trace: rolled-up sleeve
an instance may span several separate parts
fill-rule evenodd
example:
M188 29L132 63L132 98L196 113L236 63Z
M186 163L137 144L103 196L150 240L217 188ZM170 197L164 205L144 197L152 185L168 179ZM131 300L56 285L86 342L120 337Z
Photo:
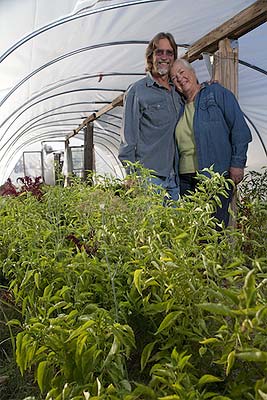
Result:
M236 98L232 92L224 88L223 87L224 107L224 116L228 126L230 130L230 139L232 150L231 162L230 167L244 168L246 164L247 158L248 143L252 141L252 136L249 128L246 122L242 111Z

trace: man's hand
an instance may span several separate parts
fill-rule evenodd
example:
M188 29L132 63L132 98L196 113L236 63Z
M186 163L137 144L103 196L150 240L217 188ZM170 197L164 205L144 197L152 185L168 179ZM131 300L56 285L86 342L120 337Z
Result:
M208 85L212 85L214 83L219 83L219 81L217 80L212 79L205 81Z
M137 180L135 179L133 179L129 176L131 175L127 175L124 180L123 184L125 188L129 189L134 186L136 186L136 185Z
M234 180L233 181L236 185L242 181L244 176L244 169L242 168L230 167L229 173L230 175L230 179Z

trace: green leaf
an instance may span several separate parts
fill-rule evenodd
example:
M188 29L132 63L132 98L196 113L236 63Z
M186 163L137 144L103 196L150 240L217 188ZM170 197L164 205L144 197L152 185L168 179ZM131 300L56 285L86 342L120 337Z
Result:
M22 341L24 333L25 332L21 332L17 334L16 339L16 361L20 369L21 374L23 375L24 370L22 360L23 358L21 352L22 345Z
M18 334L16 338L16 360L19 367L22 375L23 375L23 372L27 369L28 365L28 361L27 352L29 347L30 349L32 345L32 341L31 336L23 331Z
M191 365L188 362L190 359L192 355L191 354L189 355L184 354L186 353L182 353L178 363L180 369L182 370L184 369L186 365Z
M157 399L162 400L181 400L181 397L177 395L167 395L169 396L160 397Z
M165 256L161 256L160 259L161 262L166 262L173 261L172 258Z
M81 358L81 365L83 374L86 380L86 376L88 373L88 377L92 376L90 372L94 371L96 365L99 365L99 360L102 355L102 350L97 350L97 344L92 345L89 349L82 353Z
M235 351L233 351L229 353L227 359L227 365L226 372L226 376L228 376L231 370L235 360Z
M264 352L259 350L256 350L252 351L248 351L237 353L236 354L237 357L241 359L246 361L259 362L267 362L267 352Z
M138 269L134 271L134 284L139 294L142 295L141 284L141 275L143 271L142 269Z
M182 233L175 237L174 236L174 240L178 241L186 238L190 236L189 235L187 232L182 232Z
M217 396L216 396L211 399L213 400L232 400L234 399L224 396L219 396L221 395Z
M176 349L176 346L172 351L171 355L171 359L175 361L176 362L180 361L179 360L179 354Z
M255 281L254 270L251 270L246 276L245 278L244 289L246 300L246 307L248 308L252 306L255 300L256 291L255 286Z
M202 358L203 356L207 351L207 347L205 347L201 346L199 349L199 354Z
M144 288L147 288L151 286L160 286L158 282L153 278L150 278L144 282Z
M24 398L24 400L36 400L36 397L33 397L32 396Z
M255 279L254 272L255 272L253 268L246 276L245 278L244 289L246 289L250 291L254 289L255 289Z
M127 191L125 194L126 196L132 193L133 191L134 193L135 188L131 188L128 190Z
M21 321L20 321L16 319L13 319L8 321L7 320L6 325L11 326L16 326L14 325L21 326Z
M212 398L212 400L214 399L214 396L218 393L212 392L206 392L203 397L203 399L206 399L204 400Z
M154 347L156 343L156 341L149 343L144 347L141 357L141 371L143 371L150 357L151 353L152 352Z
M61 301L57 303L50 307L49 308L47 312L47 317L49 318L52 313L57 310L61 308L62 308L68 304L64 301Z
M171 327L175 322L179 315L180 316L183 312L181 311L175 311L170 313L164 318L164 319L161 323L156 333L154 334L156 335L163 331L164 330Z
M135 347L135 337L133 331L131 327L127 325L114 324L112 330L114 334L115 337L116 335L118 339L120 344L125 346L125 348L126 352L127 352L134 347Z
M44 297L47 302L50 297L52 293L53 289L51 285L50 284L46 286L43 293L43 297Z
M134 389L133 394L134 395L133 399L137 399L136 398L135 396L139 396L140 400L142 398L148 398L151 400L156 398L155 392L149 387L145 385L141 384L137 384L137 387ZM141 397L142 396L144 397Z
M71 341L72 340L78 336L84 331L85 331L92 326L96 324L96 322L94 320L90 319L81 326L77 329L76 330L72 330L72 332L69 337L66 341L67 342Z
M173 306L174 300L175 299L170 299L170 300L162 302L160 302L149 304L145 306L145 310L146 314L151 315L158 313L167 312Z
M25 273L24 277L21 283L21 286L26 285L33 275L35 271L36 270L27 270Z
M40 274L39 272L35 272L34 277L35 284L38 290L40 288L39 286L40 278Z
M199 379L198 384L201 385L209 383L218 382L222 381L223 380L213 375L207 374L205 375L204 375Z
M114 336L114 338L113 343L107 356L105 360L104 359L103 367L109 365L114 356L119 352L120 347L120 343L117 336Z
M217 338L211 337L213 338L208 338L203 340L198 343L202 344L206 344L204 345L216 342L219 342L219 339Z
M258 392L262 399L263 400L267 400L267 393L262 392L259 388Z
M243 275L244 273L244 271L240 270L234 270L236 271L231 271L223 275L222 274L222 278L227 278Z
M81 357L81 354L84 352L85 344L87 340L87 334L84 332L82 335L77 338L76 346L75 357L75 361L77 366L79 366Z
M225 316L233 316L234 314L232 310L226 306L220 303L202 303L204 304L200 304L197 306L211 313L217 314Z
M220 291L223 295L228 297L233 303L237 305L239 304L239 300L237 294L236 296L235 292L228 289L226 289L222 288L221 290L220 288Z
M47 373L48 365L49 365L48 361L41 361L38 366L37 371L37 379L38 385L42 394L44 391L47 385Z

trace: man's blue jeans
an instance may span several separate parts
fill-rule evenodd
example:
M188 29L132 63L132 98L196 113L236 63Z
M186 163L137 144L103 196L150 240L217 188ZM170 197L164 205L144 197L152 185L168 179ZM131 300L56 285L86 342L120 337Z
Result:
M177 185L177 180L176 176L172 173L167 177L152 176L149 180L152 184L159 186L166 190L171 200L178 200L180 193L180 188L178 184Z

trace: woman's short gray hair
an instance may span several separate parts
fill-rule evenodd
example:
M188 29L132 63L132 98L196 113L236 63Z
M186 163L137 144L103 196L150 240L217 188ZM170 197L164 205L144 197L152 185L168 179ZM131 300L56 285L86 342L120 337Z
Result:
M191 64L186 60L182 58L180 58L176 60L175 63L179 63L181 64L187 69L191 70L195 72L195 70Z

